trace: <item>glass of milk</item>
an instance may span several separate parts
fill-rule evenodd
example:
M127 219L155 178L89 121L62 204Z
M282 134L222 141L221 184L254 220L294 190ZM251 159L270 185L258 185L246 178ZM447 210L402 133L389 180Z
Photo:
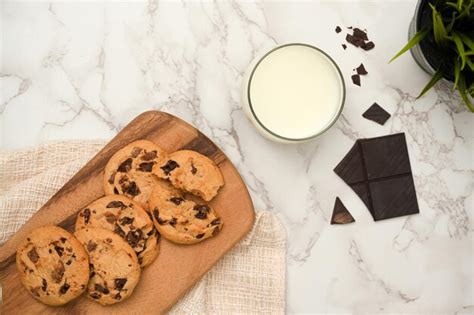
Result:
M338 67L332 58L320 49L307 44L297 43L292 43L279 46L269 51L260 58L256 58L251 64L243 80L243 92L242 103L247 116L264 136L275 141L287 143L294 143L310 140L326 131L336 122L342 111L345 99L345 86L343 77Z

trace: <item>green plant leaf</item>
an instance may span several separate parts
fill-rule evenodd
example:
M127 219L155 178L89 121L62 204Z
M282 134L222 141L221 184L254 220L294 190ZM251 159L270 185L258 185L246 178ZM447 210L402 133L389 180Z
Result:
M459 56L460 57L462 62L461 66L461 70L463 70L465 66L466 62L465 52L463 42L459 36L455 33L453 33L451 38L455 43Z
M458 9L457 4L450 2L446 2L445 5L449 6L457 10Z
M456 20L456 16L457 12L453 11L452 14L451 20L447 26L446 29L448 33L448 35L451 31L453 27Z
M458 0L457 3L457 8L459 12L461 12L463 3L463 0Z
M460 63L458 59L456 58L455 57L454 66L455 64L454 71L455 79L453 89L457 88L458 83L460 75Z
M472 72L473 70L474 72L474 62L472 61L471 60L468 56L466 59L466 63Z
M420 42L429 32L429 30L427 29L422 29L415 34L403 48L389 61L389 63L391 62L410 49Z
M436 7L429 3L430 6L432 10L433 30L435 40L437 44L441 46L445 46L445 43L448 36L446 29L444 25L442 17L440 12L437 11Z
M417 97L418 98L422 97L425 93L433 87L443 76L443 71L440 69L438 69L430 80L426 85L421 92Z
M468 36L462 33L458 33L459 36L467 47L468 47L472 50L474 50L474 41Z
M470 100L468 95L466 86L464 76L460 76L457 90L458 90L461 96L461 97L471 112L474 112L474 106Z

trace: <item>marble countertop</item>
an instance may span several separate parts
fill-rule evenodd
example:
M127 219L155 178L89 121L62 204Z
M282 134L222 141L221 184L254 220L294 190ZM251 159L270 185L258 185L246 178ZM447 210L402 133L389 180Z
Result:
M287 311L291 313L353 312L474 313L473 272L473 115L468 113L447 84L441 84L418 101L415 96L429 79L408 53L391 64L386 63L404 44L416 0L404 1L339 1L242 3L238 2L90 2L58 3L36 2L1 2L1 52L0 149L29 147L53 139L110 138L139 113L153 108L170 112L197 126L221 147L237 167L247 184L256 207L277 213L288 230ZM286 145L270 142L259 135L240 109L241 78L249 62L263 50L285 42L306 42L326 50L339 64L346 79L347 99L342 116L327 133L306 144ZM358 138L406 132L421 214L375 223L360 199L332 170ZM377 47L368 53L349 45L346 51L341 48L346 33L335 34L336 25L365 27ZM330 226L329 221L337 195L350 210L358 222L345 226ZM375 100L394 115L383 127L360 116ZM362 78L362 87L352 85L349 75L362 61L370 74Z

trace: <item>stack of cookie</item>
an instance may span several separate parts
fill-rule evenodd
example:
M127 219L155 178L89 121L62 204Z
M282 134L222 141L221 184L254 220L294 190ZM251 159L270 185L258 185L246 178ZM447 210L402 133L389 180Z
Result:
M126 146L114 154L105 167L104 176L105 196L93 202L78 212L74 235L56 226L44 226L33 231L19 247L17 253L17 265L22 285L38 300L49 305L63 305L87 291L88 297L103 305L115 304L129 297L140 279L141 269L151 264L159 254L160 235L176 244L195 244L215 235L222 229L223 221L207 202L213 199L224 184L223 176L215 163L208 158L194 151L184 150L169 154L150 141L138 140Z

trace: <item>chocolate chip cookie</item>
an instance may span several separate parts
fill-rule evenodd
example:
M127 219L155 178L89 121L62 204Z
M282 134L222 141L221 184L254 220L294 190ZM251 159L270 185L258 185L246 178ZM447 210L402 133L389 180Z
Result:
M89 254L90 264L90 280L87 286L87 293L88 297L102 305L108 305L117 303L129 297L132 293L139 280L141 271L136 254L127 242L115 233L105 229L99 228L92 228L86 227L75 232L75 236L84 246Z
M157 180L158 180L152 171L154 165L162 165L167 156L166 152L148 140L139 140L129 144L115 153L105 167L104 180L104 189L106 195L113 194L126 196L137 202L146 209L147 201L153 187Z
M59 227L53 226L45 226L34 230L27 237L18 248L16 256L16 262L21 282L34 298L45 304L52 305L62 305L81 295L86 289L89 279L89 260L86 252L83 246L73 235Z
M87 227L94 227L103 228L114 232L126 240L136 253L140 264L142 268L147 266L159 255L159 243L160 235L155 228L153 223L148 214L139 204L121 195L108 195L95 201L80 211L77 217L75 228L77 230Z
M150 209L155 226L163 237L175 243L182 244L190 244L197 243L205 239L216 235L222 228L223 222L214 209L207 205L196 201L184 195L181 191L175 188L165 181L161 181L152 192L149 201Z
M224 180L221 172L219 168L212 160L205 156L196 152L187 150L182 150L171 153L164 163L160 165L154 165L153 171L161 178L165 179L169 179L173 186L191 193L208 201L215 197L218 191L224 184Z

